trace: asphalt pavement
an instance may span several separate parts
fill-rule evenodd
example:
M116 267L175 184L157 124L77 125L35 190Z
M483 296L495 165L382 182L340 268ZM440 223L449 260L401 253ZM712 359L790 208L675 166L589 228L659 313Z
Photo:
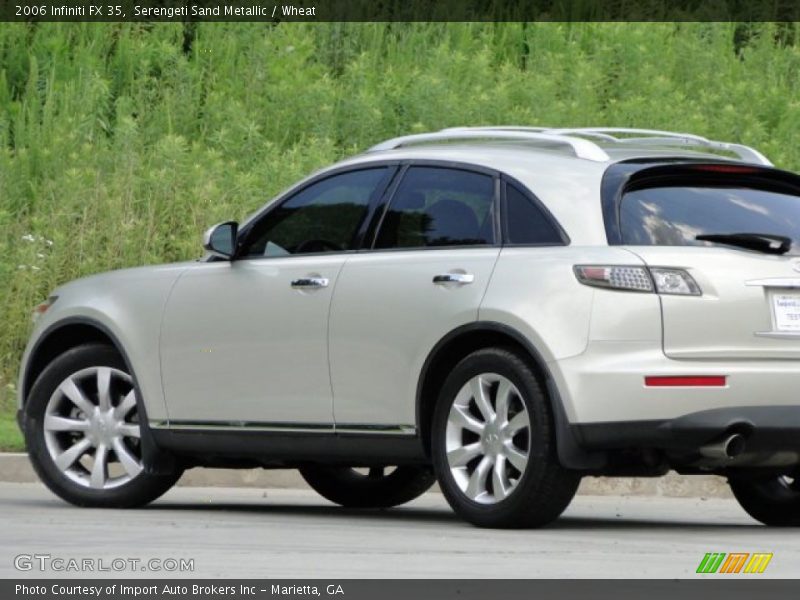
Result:
M746 577L800 577L800 537L797 530L766 528L748 517L732 499L579 496L556 524L542 530L498 531L477 529L457 519L439 493L430 493L403 507L386 511L347 510L334 506L308 490L263 490L248 488L176 488L147 508L132 510L81 509L66 505L39 484L0 483L0 577L44 577L343 578L606 578L691 578L706 552L769 552L775 554L764 574ZM134 570L87 572L66 570L88 558L95 568L112 568L114 559L139 561ZM162 570L180 563L193 560L194 571L180 572ZM152 558L162 562L150 564L161 571L142 571ZM37 567L44 561L50 568L43 573ZM29 571L17 571L15 564L15 560Z

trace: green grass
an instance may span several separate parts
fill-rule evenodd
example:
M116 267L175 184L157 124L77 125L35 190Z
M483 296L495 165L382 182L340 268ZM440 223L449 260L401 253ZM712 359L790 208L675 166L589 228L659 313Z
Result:
M24 443L16 422L13 411L0 412L0 452L20 452L24 450Z
M18 452L24 450L24 444L21 433L16 422L16 414L15 401L12 387L8 385L2 385L2 377L0 377L0 452L5 452L9 451Z
M800 168L800 146L795 142L800 120L800 57L794 25L717 23L367 24L0 24L0 389L7 397L29 329L29 310L60 283L89 273L134 265L186 259L199 255L199 233L215 221L246 216L278 191L310 171L393 135L458 125L507 124L638 126L686 131L755 145L784 168ZM0 398L0 446L19 444L11 422L13 400Z

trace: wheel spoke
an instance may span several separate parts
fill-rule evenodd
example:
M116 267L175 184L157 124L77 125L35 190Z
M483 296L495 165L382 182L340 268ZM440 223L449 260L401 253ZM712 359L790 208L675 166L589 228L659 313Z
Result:
M473 459L481 454L481 446L480 442L476 442L465 446L462 446L448 452L447 456L448 462L451 468L460 467L464 466Z
M493 420L495 416L494 410L487 395L482 376L477 376L470 381L470 386L473 397L485 421L489 422Z
M129 451L119 438L116 438L113 442L113 449L117 458L122 465L126 472L131 477L135 477L144 469L139 462Z
M72 419L49 414L45 419L44 426L45 430L50 431L64 432L71 431L86 431L89 427L89 421L84 419Z
M485 429L485 424L476 419L469 413L467 408L454 404L450 413L450 422L479 435Z
M122 370L102 365L80 369L68 376L60 383L47 404L41 426L45 434L45 445L53 464L75 483L85 488L103 490L118 486L143 472L137 449L142 433L136 414L137 400L131 377ZM125 473L120 476L108 470L111 461L118 462ZM70 435L59 435L62 431ZM123 396L122 390L128 390Z
M528 459L527 453L524 453L511 444L506 444L504 452L505 456L508 460L516 469L522 473L524 473L527 465Z
M97 489L102 489L106 483L107 477L108 447L104 444L100 444L95 451L94 462L91 473L90 480L91 487Z
M107 412L111 407L110 391L111 375L111 370L107 367L100 367L97 370L96 382L97 380L98 401L100 409Z
M60 385L59 390L78 408L87 416L89 416L95 411L95 406L84 394L71 378L69 378Z
M120 403L115 409L114 414L115 418L122 420L136 405L136 395L134 390L132 389L123 399Z
M64 471L74 464L90 447L91 443L87 438L83 438L55 458L55 465L62 471Z
M511 486L506 473L506 457L502 456L498 456L493 468L493 475L492 480L493 494L497 502L503 499L508 495Z
M496 372L479 372L466 380L451 402L444 434L444 448L446 452L447 465L456 484L465 497L475 502L487 505L503 501L513 495L521 477L527 470L531 445L531 416L526 407L525 400L519 390L509 378Z
M485 455L470 477L469 482L465 491L466 495L470 498L474 500L487 493L486 487L486 483L488 475L493 463L492 459Z
M117 427L117 431L124 437L140 438L140 425L125 423Z
M526 411L523 411L514 416L509 422L505 429L505 433L510 437L512 437L522 430L530 426L528 416Z
M498 421L502 424L508 422L508 415L509 405L511 401L512 385L510 381L503 379L498 385L496 396L496 412Z

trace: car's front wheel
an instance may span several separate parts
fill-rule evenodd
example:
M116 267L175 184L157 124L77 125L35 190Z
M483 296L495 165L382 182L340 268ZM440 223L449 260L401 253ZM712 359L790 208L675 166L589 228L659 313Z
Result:
M96 344L89 344L74 348L57 357L46 367L33 386L25 407L25 438L30 459L41 480L56 494L68 502L81 506L122 508L143 505L159 497L173 485L181 474L179 470L168 474L150 474L145 471L142 459L140 418L144 413L133 379L121 357L112 347Z
M356 508L388 508L406 503L418 497L430 488L436 480L431 467L409 465L392 468L383 466L360 469L345 467L310 464L299 468L302 477L315 491L330 501L345 507Z
M733 477L729 478L729 484L736 499L744 510L755 519L769 526L800 526L800 469L793 475L758 477Z
M433 419L432 453L440 487L454 510L469 522L484 527L537 527L555 520L572 500L580 480L579 474L562 468L557 457L552 412L541 385L526 363L517 353L501 348L490 348L475 352L461 361L451 373L443 386Z

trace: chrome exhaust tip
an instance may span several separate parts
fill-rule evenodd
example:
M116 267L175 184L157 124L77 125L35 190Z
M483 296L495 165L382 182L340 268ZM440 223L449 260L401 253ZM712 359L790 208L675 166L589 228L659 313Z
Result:
M727 460L732 459L740 455L744 452L746 444L746 439L741 433L735 433L726 436L717 442L704 446L699 449L701 455L708 458Z

